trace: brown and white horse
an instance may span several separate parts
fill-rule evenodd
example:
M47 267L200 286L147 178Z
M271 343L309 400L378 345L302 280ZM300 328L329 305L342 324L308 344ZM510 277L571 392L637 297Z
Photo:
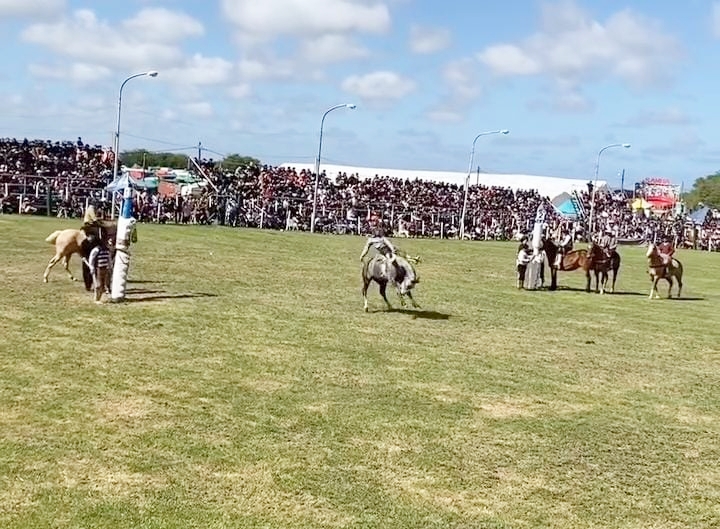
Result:
M673 278L677 280L678 286L677 298L681 296L682 289L683 265L676 259L672 257L668 263L664 262L655 244L650 243L646 254L648 261L648 271L652 284L650 292L649 299L660 298L657 288L658 283L660 279L664 279L668 281L668 298L672 297Z
M409 298L414 308L420 308L413 297L411 291L420 280L414 265L420 261L419 257L407 257L407 259L397 255L395 259L396 265L388 263L384 256L377 254L372 258L362 263L362 276L363 284L362 293L364 301L364 310L368 312L368 305L367 292L370 284L373 280L378 284L380 293L390 311L393 307L387 299L386 290L388 284L395 286L401 305L406 307L405 296Z

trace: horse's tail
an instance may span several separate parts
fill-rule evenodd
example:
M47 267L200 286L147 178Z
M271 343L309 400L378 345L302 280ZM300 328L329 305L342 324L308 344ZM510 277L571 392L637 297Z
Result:
M62 230L56 230L48 236L45 240L45 242L52 244L54 244L55 243L57 238L60 234Z

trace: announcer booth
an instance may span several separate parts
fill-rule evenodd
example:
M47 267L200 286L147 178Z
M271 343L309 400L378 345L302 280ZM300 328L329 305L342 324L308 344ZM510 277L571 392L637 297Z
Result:
M666 212L673 209L680 200L680 186L673 184L670 180L663 178L657 178L647 178L638 184L636 184L636 196L643 199L653 211L659 213Z

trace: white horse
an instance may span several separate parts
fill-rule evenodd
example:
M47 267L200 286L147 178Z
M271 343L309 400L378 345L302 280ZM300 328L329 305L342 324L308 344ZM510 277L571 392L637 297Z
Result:
M419 257L414 258L410 257L406 259L397 255L395 259L395 264L391 264L384 256L377 254L371 259L363 262L362 271L363 285L362 292L364 300L364 311L368 311L367 291L372 280L378 283L380 293L390 311L392 307L386 296L386 290L388 283L395 286L402 306L406 307L405 296L409 298L414 308L420 308L412 296L411 290L419 281L419 277L413 265L419 262Z

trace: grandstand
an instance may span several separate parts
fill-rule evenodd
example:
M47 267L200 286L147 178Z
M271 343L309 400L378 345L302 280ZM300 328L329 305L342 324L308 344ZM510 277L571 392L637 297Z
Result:
M573 179L545 176L517 174L487 173L471 174L470 184L474 184L479 180L480 184L489 187L499 187L510 188L514 191L521 190L536 190L541 195L552 199L564 193L582 192L587 190L587 184L590 179ZM339 174L355 175L360 179L369 179L377 176L413 180L418 179L428 181L460 185L464 185L467 172L406 170L323 164L320 169L333 181ZM303 170L314 172L314 164L289 162L281 164L280 168L294 168L299 172ZM598 180L597 185L598 191L607 188L607 181Z

